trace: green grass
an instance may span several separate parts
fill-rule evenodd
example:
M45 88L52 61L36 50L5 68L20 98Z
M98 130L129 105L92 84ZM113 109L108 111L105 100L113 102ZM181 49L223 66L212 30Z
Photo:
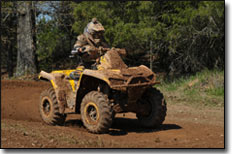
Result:
M220 107L224 106L224 71L215 70L211 71L207 70L203 70L205 71L200 72L195 75L187 77L183 77L178 79L171 82L164 81L159 85L155 86L163 92L165 97L168 102L173 103L180 103L193 105L198 106L213 106Z
M218 89L213 88L211 89L210 89L206 92L210 95L219 96L224 96L224 88L216 88Z

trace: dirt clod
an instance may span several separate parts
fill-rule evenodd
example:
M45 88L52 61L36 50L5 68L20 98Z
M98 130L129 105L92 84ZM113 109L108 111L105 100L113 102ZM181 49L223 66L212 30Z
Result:
M24 136L28 136L28 132L24 132L23 134Z
M160 143L161 142L159 138L156 138L155 141L156 143Z

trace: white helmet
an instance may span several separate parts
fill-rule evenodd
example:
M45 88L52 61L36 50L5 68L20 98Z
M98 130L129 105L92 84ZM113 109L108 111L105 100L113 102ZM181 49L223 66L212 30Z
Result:
M105 30L101 23L95 18L93 18L90 23L88 23L84 30L84 34L86 32L92 35L96 34L97 33L104 33Z

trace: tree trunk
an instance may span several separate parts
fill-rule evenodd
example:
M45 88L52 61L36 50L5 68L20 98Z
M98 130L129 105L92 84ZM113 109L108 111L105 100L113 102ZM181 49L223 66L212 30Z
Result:
M13 45L11 41L9 44L8 42L7 53L8 51L7 60L7 69L9 79L11 77L13 77L13 53L12 55L13 49Z
M17 27L16 26L17 23L15 22L10 22L12 23L8 26L11 28L14 27L12 33L13 33L12 37L9 37L9 41L7 51L7 68L8 76L9 78L13 77L14 69L13 71L14 67L14 54L13 54L15 50L14 49L14 48L16 44L17 36L15 32ZM11 20L16 20L17 18L16 13L17 15L16 2L13 2L13 4L12 13L10 14Z
M33 39L34 51L35 55L34 62L35 60L36 71L40 70L39 69L38 56L38 54L36 52L37 48L36 43L36 32L37 34L36 29L36 10L37 12L36 7L36 5L37 1L32 1L32 33Z
M17 34L17 44L18 50L17 55L17 59L16 76L30 75L33 74L37 73L35 62L35 43L33 37L34 26L33 22L35 17L34 16L32 6L32 2L28 1L29 2L18 1L17 4L18 17Z

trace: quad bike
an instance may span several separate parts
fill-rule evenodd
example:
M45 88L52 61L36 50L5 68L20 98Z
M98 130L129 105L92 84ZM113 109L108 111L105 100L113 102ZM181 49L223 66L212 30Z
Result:
M165 119L167 109L163 94L153 86L158 83L156 80L156 76L150 69L143 65L136 67L129 67L124 63L119 54L118 50L111 48L104 55L100 57L96 70L89 69L85 69L82 67L78 67L74 70L59 70L48 73L41 71L39 75L39 79L49 81L51 82L52 87L42 92L41 94L39 107L41 116L44 122L51 125L63 125L67 114L81 114L81 119L85 127L92 133L104 133L108 131L112 124L115 114L120 113L131 112L135 113L142 126L152 128L160 126Z

